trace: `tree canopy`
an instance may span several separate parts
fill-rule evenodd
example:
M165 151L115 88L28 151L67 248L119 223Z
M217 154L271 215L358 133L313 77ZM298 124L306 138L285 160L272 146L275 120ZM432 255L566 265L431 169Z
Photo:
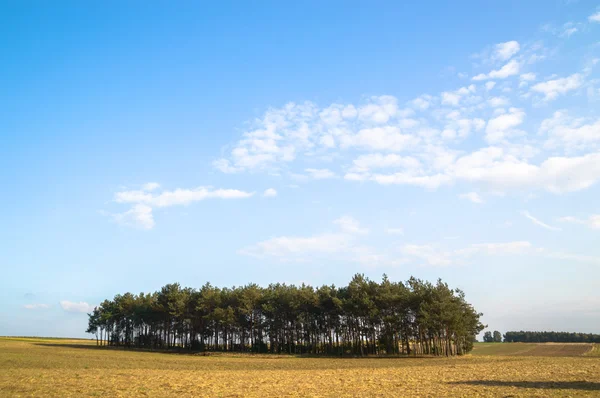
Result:
M451 289L439 279L436 284L410 277L407 282L392 282L384 275L380 284L357 273L345 287L275 284L263 288L253 283L242 287L219 288L207 283L199 289L181 287L178 283L168 284L155 293L118 294L111 300L105 300L90 313L87 332L95 334L99 344L156 349L181 349L209 351L238 351L242 352L341 355L408 355L412 354L447 355L461 355L471 350L476 336L484 327L480 321L481 315L465 299L464 293L458 289Z
M545 331L509 331L504 334L504 342L524 342L539 343L552 342L575 343L600 343L600 334L563 332Z
M493 331L493 333L489 331L484 332L483 341L487 343L494 342L502 342L502 334L498 331L497 330Z

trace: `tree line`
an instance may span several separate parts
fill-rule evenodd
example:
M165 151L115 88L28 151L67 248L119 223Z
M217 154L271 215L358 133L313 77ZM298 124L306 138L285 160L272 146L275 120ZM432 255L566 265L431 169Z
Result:
M600 334L563 332L545 331L541 332L535 331L509 331L504 334L504 342L516 342L539 343L551 342L574 343L600 343Z
M472 350L476 335L485 328L480 321L481 315L465 299L464 293L458 289L452 289L439 279L436 284L411 277L407 282L391 282L385 274L380 284L357 273L348 285L343 287L275 284L263 288L253 283L242 287L219 288L207 283L199 289L181 287L178 283L168 284L155 293L118 294L111 300L105 300L90 313L87 332L96 335L97 344L103 345L158 349L183 349L197 351L226 351L272 353L339 355L460 355Z

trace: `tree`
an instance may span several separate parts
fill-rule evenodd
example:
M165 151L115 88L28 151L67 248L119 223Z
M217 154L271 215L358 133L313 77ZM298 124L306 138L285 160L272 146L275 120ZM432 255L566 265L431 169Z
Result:
M392 282L384 275L380 284L357 273L346 287L323 286L272 284L265 288L252 283L242 287L218 288L207 283L199 289L183 288L178 283L168 284L155 293L118 294L111 300L105 300L90 313L87 332L95 334L99 345L203 351L239 351L308 354L347 355L461 355L472 350L474 338L484 327L480 321L481 315L466 300L463 291L451 288L439 279L435 285L412 277L406 282Z
M498 331L497 330L493 332L493 342L502 342L502 334Z
M532 331L508 331L504 336L504 342L531 342L535 343L552 342L558 342L587 343L600 343L600 334L582 333L559 332L549 331L540 332Z
M487 330L484 334L483 341L487 343L493 342L494 340L493 335L492 337L492 332L488 331Z

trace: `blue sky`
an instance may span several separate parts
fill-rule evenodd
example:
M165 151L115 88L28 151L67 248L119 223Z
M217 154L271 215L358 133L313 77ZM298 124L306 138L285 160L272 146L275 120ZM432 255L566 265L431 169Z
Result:
M11 1L0 4L0 137L0 246L0 334L83 336L89 308L116 293L152 291L171 281L198 288L207 281L220 286L277 282L343 285L358 271L378 280L384 272L397 281L413 276L434 281L439 277L464 291L492 329L542 329L599 332L600 304L597 281L600 276L600 4L594 1L459 1L447 6L436 2L303 2L295 5L278 2L200 4L183 2L174 7L166 2L38 3L36 8Z

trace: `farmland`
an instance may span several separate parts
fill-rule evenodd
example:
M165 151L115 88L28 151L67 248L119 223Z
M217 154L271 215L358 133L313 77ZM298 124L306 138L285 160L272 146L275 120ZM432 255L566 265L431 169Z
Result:
M501 344L497 343L480 343L475 345L472 355L517 356L557 356L561 357L576 356L582 356L592 352L594 344L572 343L505 343Z
M0 338L0 396L122 396L324 396L584 396L597 396L600 392L600 357L589 355L573 356L584 348L569 349L570 344L531 345L518 344L477 345L472 355L452 358L317 358L271 355L213 354L209 356L117 350L96 347L93 341L16 338ZM543 356L545 349L553 356Z

